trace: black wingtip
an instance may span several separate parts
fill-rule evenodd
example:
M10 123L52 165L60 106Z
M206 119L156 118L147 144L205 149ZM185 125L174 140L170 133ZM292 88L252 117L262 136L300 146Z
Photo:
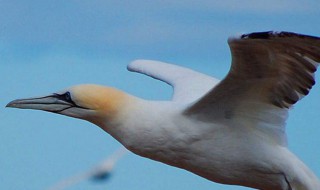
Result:
M270 31L267 31L263 32L255 32L247 34L245 34L241 35L241 39L268 39L278 37L289 37L306 38L320 40L320 38L315 36L306 35L290 32L283 31L281 32Z
M91 180L94 181L101 182L109 180L112 175L112 173L110 172L101 172L103 173L99 173L91 177Z
M241 35L241 39L248 39L246 38L251 39L269 39L270 37L274 32L272 31L268 31L264 32L257 32L246 34Z

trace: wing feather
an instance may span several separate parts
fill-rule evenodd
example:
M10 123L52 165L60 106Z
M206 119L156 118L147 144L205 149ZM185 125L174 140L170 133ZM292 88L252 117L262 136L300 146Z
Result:
M192 102L200 98L219 82L219 80L198 72L194 71L190 69L167 63L157 61L147 60L136 60L128 65L128 70L144 74L167 83L173 87L174 91L172 99L174 101L178 101L186 103Z
M223 122L227 124L237 121L238 125L243 126L250 120L251 126L257 128L264 128L272 123L273 129L269 132L279 131L283 134L277 137L273 134L269 135L274 137L279 143L284 144L284 129L287 112L289 108L307 94L315 83L314 74L320 61L320 38L288 32L262 32L258 33L246 34L238 38L228 40L232 55L232 64L229 72L225 79L223 80L206 95L186 110L185 114L191 116L195 116L200 119L215 122Z

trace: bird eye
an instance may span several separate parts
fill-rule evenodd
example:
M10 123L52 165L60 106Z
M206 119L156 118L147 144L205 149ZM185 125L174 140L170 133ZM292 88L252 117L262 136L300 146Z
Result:
M65 100L69 102L72 102L72 100L70 92L66 92L64 95Z

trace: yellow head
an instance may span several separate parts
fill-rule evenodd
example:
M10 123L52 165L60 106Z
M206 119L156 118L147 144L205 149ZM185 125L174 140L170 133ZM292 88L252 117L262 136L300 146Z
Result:
M115 119L122 108L127 104L129 100L128 95L116 89L102 86L98 85L87 84L85 85L78 85L57 93L54 93L50 95L41 97L14 100L7 105L7 107L11 107L25 109L33 109L46 111L82 119L87 120L101 126L101 124Z

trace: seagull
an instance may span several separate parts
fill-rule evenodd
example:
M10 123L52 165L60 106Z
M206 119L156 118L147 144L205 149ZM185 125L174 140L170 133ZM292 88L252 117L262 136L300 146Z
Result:
M308 94L315 82L314 74L320 61L320 38L316 37L289 32L278 32L269 31L251 33L227 39L231 50L232 60L230 71L222 81L210 76L182 67L157 61L145 60L136 60L128 65L128 70L144 74L167 83L173 87L173 95L170 101L152 101L133 96L115 88L92 84L77 85L56 93L41 97L14 100L6 106L16 108L42 110L85 120L97 125L121 143L129 150L138 155L189 171L211 181L228 185L237 185L264 190L320 190L320 182L314 173L295 155L288 149L285 128L288 112L296 102Z
M111 175L115 165L121 157L123 157L127 151L124 147L121 147L110 156L104 160L100 163L89 170L72 176L62 180L55 184L51 187L48 188L48 190L61 190L66 189L66 188L81 182L85 180L90 179L97 181L101 181L109 179L110 175Z

